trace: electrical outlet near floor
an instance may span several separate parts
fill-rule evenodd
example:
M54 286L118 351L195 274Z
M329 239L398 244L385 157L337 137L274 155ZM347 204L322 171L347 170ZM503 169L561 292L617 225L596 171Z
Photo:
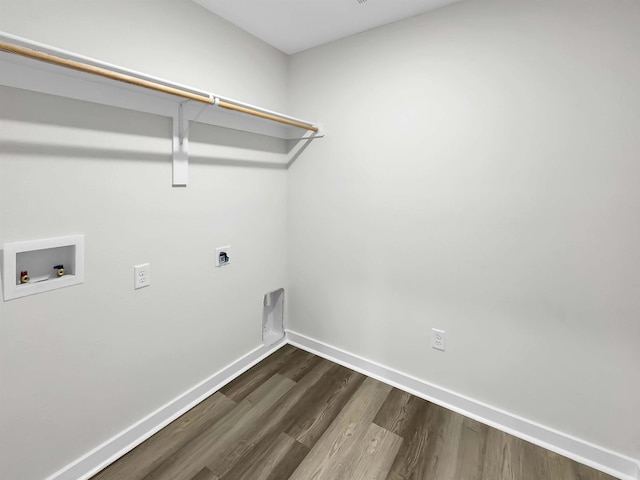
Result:
M150 263L146 263L140 265L134 266L134 289L137 289L149 286L150 284Z
M439 329L433 328L431 335L431 344L432 348L443 351L445 351L445 347L446 333L445 331Z

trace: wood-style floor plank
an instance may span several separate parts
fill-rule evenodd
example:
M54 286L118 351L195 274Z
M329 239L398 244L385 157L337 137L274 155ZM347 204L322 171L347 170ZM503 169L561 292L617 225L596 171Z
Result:
M364 376L344 367L324 361L317 366L315 375L306 377L302 380L275 405L268 411L243 436L239 438L226 450L218 452L215 457L208 460L209 465L218 476L225 479L244 464L245 460L259 457L277 441L282 432L306 446L307 452L338 414L354 392L364 380ZM309 380L315 380L312 384Z
M537 480L543 478L561 478L578 479L571 472L573 462L564 457L561 468L567 471L560 477L554 476L551 459L542 448L520 439L494 429L488 429L484 469L482 480L495 480ZM593 480L598 480L596 475Z
M184 447L169 457L148 475L143 480L188 480L201 469L207 465L206 461L211 451L219 451L247 430L255 419L259 417L274 404L281 397L294 386L296 383L285 377L275 374L251 394L256 403L252 404L248 398L243 399L230 413L208 430L200 435ZM216 474L215 470L211 470Z
M365 380L365 376L341 366L335 364L322 381L318 383L302 402L296 408L295 417L290 420L290 426L285 429L286 433L307 447L312 448L320 437L326 430L355 392Z
M461 445L460 441L463 429L464 416L449 411L441 407L431 411L437 412L437 424L433 423L431 438L433 447L431 455L430 469L434 472L432 477L441 479L450 478L456 478L458 467L459 450Z
M393 388L390 394L373 421L376 424L401 437L404 438L407 430L412 427L410 422L420 404L425 402L424 401L406 392Z
M354 446L364 437L370 424L391 390L389 386L368 377L358 389L353 396L306 457L289 479L294 480L336 480L342 478L348 478L354 467L353 463L355 459L353 454Z
M147 474L168 457L172 455L194 438L224 417L236 406L235 402L218 392L186 413L128 453L94 477L93 480L120 480L124 478L131 480L139 480Z
M221 480L211 472L207 467L203 467L191 480Z
M287 364L291 356L298 350L290 345L286 345L250 369L239 377L222 388L220 392L238 403L265 382Z
M193 440L170 456L166 457L164 461L146 475L142 480L166 480L171 479L173 474L184 480L189 479L205 466L201 459L211 447L212 449L222 436L227 436L229 432L233 432L233 426L242 421L242 419L254 406L245 399L239 403L232 411L209 429L194 438Z
M298 464L308 453L309 449L284 433L280 433L271 442L262 444L260 448L253 450L252 462L236 462L233 466L223 477L224 480L242 480L246 479L259 480L266 480L271 478L288 478ZM276 477L275 474L283 476Z
M324 359L306 351L297 349L287 359L286 363L276 372L297 382L302 378L318 364Z
M462 426L462 430L460 438L460 445L458 451L456 478L460 480L481 480L484 467L484 460L486 453L486 444L487 434L489 427L474 420L469 418L464 418Z
M270 409L263 411L261 416L253 421L242 434L216 449L211 449L205 460L210 469L221 478L234 467L237 462L245 460L260 443L267 443L271 441L273 436L281 431L280 425L289 416L291 411L317 382L325 376L328 371L334 366L331 362L322 361L292 388Z
M570 462L564 460L567 460L554 452L549 451L545 451L545 455L549 467L549 471L550 477L554 479L557 478L561 479L564 478L572 478L574 475L573 468Z
M485 456L482 480L518 480L519 467L518 465L520 452L517 446L516 438L494 429L490 429L487 435L486 454Z
M541 453L547 458L550 473L549 478L568 478L578 480L614 480L616 478L568 459L554 452L542 449L540 449Z
M401 437L373 423L372 422L363 440L362 450L356 457L358 461L353 471L348 478L351 480L385 480L392 465L396 455L403 441Z
M524 480L537 480L543 478L549 478L549 464L548 459L543 453L539 447L521 439L520 440L520 450L521 454L520 459L520 478Z
M388 476L388 480L422 480L426 478L430 479L434 478L430 467L433 462L433 452L435 444L434 437L439 428L437 424L440 407L425 401L421 400L413 415L408 421L411 426L405 433L404 441L393 464Z
M294 347L286 345L94 477L93 480L427 480L615 480L609 476L544 449Z

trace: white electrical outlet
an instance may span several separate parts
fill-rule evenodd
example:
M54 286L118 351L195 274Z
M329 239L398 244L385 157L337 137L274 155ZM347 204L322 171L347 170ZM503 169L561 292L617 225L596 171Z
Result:
M150 263L146 263L140 265L134 266L134 289L137 289L149 286L150 284Z
M217 247L215 255L215 266L220 267L228 265L231 263L231 246L225 246L223 247Z
M445 347L446 333L445 331L439 329L433 328L431 336L431 344L432 348L443 351L445 351Z

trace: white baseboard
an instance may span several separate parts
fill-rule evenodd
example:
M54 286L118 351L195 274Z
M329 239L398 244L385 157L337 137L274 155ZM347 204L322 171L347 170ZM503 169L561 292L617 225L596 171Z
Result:
M49 476L46 480L86 480L128 452L189 410L260 361L286 344L284 339L276 344L267 347L260 346L221 370L131 426L57 472Z
M287 339L268 347L262 346L255 349L128 428L50 476L45 480L86 480L119 458L269 355L287 343L291 344L432 402L587 465L624 480L640 480L640 462L631 458L603 448L488 405L374 362L292 331L287 331Z
M461 414L545 448L623 480L640 480L640 465L637 460L606 449L572 436L483 403L441 387L437 386L364 358L292 331L287 331L287 337L290 344L325 358Z

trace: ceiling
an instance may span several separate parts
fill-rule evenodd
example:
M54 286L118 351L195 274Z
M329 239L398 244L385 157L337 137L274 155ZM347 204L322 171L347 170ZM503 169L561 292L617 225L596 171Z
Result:
M460 1L461 0L193 0L198 4L287 54L294 53L425 12Z

